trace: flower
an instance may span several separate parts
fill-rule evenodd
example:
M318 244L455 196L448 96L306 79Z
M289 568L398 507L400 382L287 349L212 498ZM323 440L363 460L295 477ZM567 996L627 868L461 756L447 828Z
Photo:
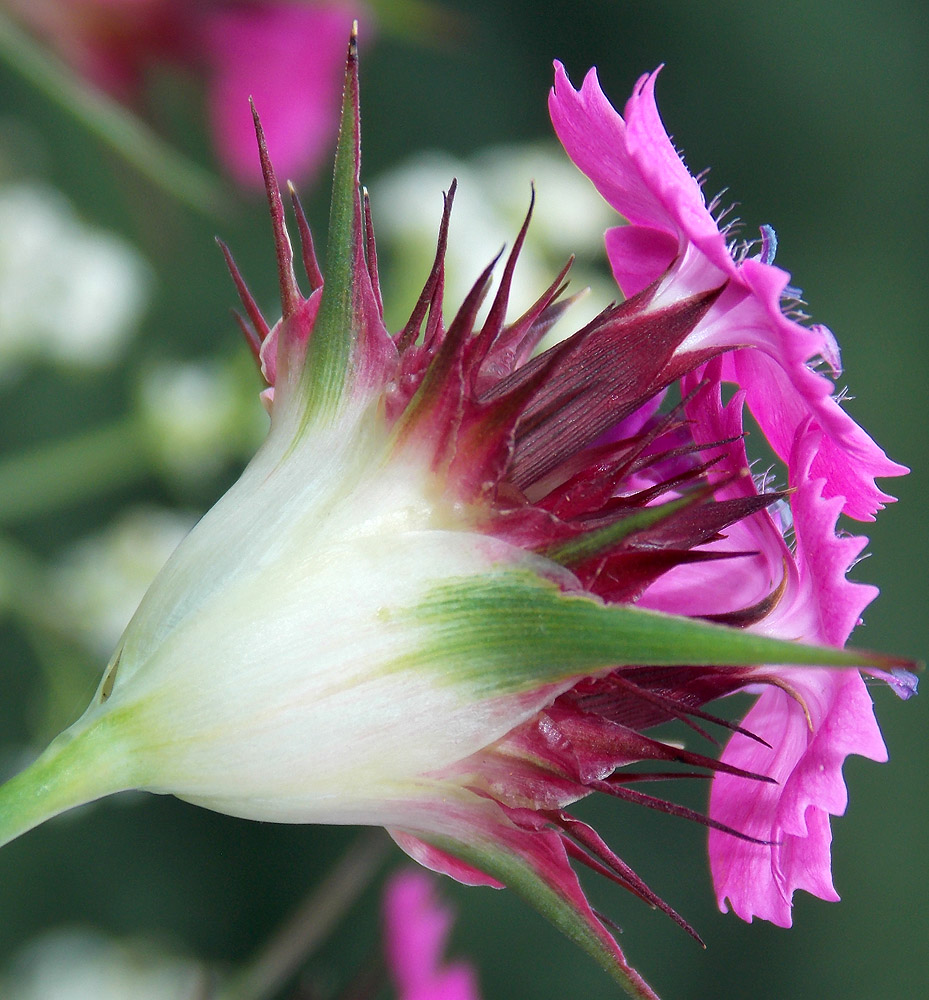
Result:
M659 281L604 311L575 335L534 357L533 349L562 309L567 266L522 317L506 322L507 297L529 217L510 251L486 319L474 326L494 265L487 267L448 326L443 315L444 258L455 186L447 194L433 269L406 325L392 336L384 326L370 205L359 189L358 60L351 42L323 281L299 199L293 197L310 295L298 286L280 191L258 126L278 263L283 317L269 325L224 247L246 313L239 321L267 383L270 434L240 479L181 544L139 606L86 713L29 768L0 788L0 844L72 805L131 787L166 793L234 815L272 821L382 824L411 857L467 883L511 887L585 949L633 996L655 998L585 898L571 861L605 875L694 932L593 830L565 809L593 791L702 821L727 836L757 844L756 836L638 790L636 783L668 775L633 768L645 760L735 779L722 801L738 801L775 778L647 735L661 721L719 722L757 742L759 736L705 712L705 702L748 686L774 686L794 696L814 726L822 720L790 680L827 667L888 667L903 661L842 648L834 631L815 632L817 610L849 620L866 594L843 580L852 544L834 535L835 504L811 488L812 541L799 497L751 480L741 440L741 405L764 392L755 376L723 407L720 385L742 340L703 329L733 282L664 298ZM827 432L805 418L796 428L791 471L815 470ZM706 571L708 607L690 607L673 589L683 574ZM798 520L796 549L785 542L783 507ZM796 756L798 740L770 746L780 761ZM817 735L840 757L827 723Z
M251 95L262 112L278 165L289 176L308 180L329 153L337 127L344 38L353 17L360 13L362 5L341 0L300 4L262 0L244 3L231 0L102 0L6 0L26 22L47 39L78 72L123 102L135 103L142 91L146 74L156 66L173 65L194 70L206 79L206 99L216 152L232 179L247 188L262 184L255 164L253 134L246 100Z
M391 978L396 986L398 1000L478 1000L479 994L473 969L465 963L442 964L442 954L452 923L452 913L438 902L432 880L420 871L401 871L392 877L385 889L383 906L385 955Z
M58 929L30 943L16 956L9 969L0 974L0 988L6 1000L123 1000L131 996L135 1000L196 1000L203 997L210 988L211 975L207 968L190 958L169 954L153 942L145 939L114 940L88 928L75 927Z
M5 379L22 361L47 360L77 367L95 368L108 365L122 352L142 317L149 295L152 276L146 263L129 243L109 231L91 227L79 219L66 198L58 190L32 182L0 186L0 379Z
M756 552L736 562L708 562L675 568L643 594L640 604L679 614L732 614L740 605L765 607L759 584L777 592L777 604L746 626L770 635L842 646L877 590L846 579L867 540L837 535L836 521L840 512L867 519L886 496L874 487L874 477L906 471L890 461L840 407L829 380L813 370L813 362L824 358L838 375L838 350L825 327L806 325L784 311L783 301L795 296L786 273L773 266L774 230L763 227L760 256L750 257L751 247L729 243L703 200L702 184L689 174L662 125L654 99L655 73L640 77L622 119L607 102L592 69L577 92L558 63L550 105L554 125L569 154L629 224L607 232L607 248L618 284L629 295L655 283L654 303L678 300L697 291L725 287L713 308L677 351L737 347L714 362L712 384L724 378L743 387L725 410L717 392L702 391L684 410L696 427L712 427L711 439L732 441L713 475L733 478L727 492L749 496L754 485L734 478L747 465L740 412L745 401L788 469L792 493L788 526L797 539L791 552L775 519L766 511L747 518L710 547L716 552ZM709 817L755 838L734 838L712 828L709 833L711 866L721 909L729 902L743 919L757 915L789 927L793 891L800 887L826 899L838 899L831 881L829 814L842 814L848 799L840 768L850 752L886 761L886 751L862 680L858 672L780 670L757 672L769 685L742 723L748 733L735 733L720 760L775 780L750 787L734 775L718 771L712 784ZM907 698L915 689L913 679L891 679L898 694ZM696 392L692 375L684 385Z

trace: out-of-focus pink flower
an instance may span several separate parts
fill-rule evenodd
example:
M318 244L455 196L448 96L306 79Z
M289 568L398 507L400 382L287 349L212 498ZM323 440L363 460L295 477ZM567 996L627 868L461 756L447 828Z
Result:
M907 470L887 457L841 407L830 378L814 369L823 367L835 377L840 373L839 352L833 335L821 325L805 325L785 309L799 307L798 294L788 286L790 275L772 264L775 246L772 229L765 227L758 247L730 242L733 235L718 225L704 199L702 184L690 174L663 127L653 95L657 72L641 76L621 118L601 92L595 70L589 71L579 92L574 90L561 64L556 64L556 82L549 102L553 124L569 155L628 224L607 232L607 251L619 286L629 297L653 285L651 308L659 308L711 289L722 291L699 325L676 348L677 355L725 352L723 377L744 387L748 406L781 460L788 462L797 430L809 420L823 438L812 459L811 474L822 481L824 497L843 497L843 510L854 518L869 519L888 497L874 483L875 477L901 475Z
M433 879L421 871L409 870L394 875L386 886L384 900L384 944L388 970L395 985L397 1000L480 1000L476 976L471 966L463 962L444 963L443 955L453 919L451 912L437 897Z
M222 151L224 164L235 180L244 185L259 185L262 178L254 157L254 127L247 100L251 95L260 112L272 155L287 178L307 178L330 154L337 126L346 40L358 4L331 2L315 4L274 3L219 5L204 15L202 27L202 57L208 69L208 97L211 123L217 149Z
M336 131L346 41L353 19L365 11L356 0L322 0L310 3L295 3L284 0L12 0L5 0L81 74L122 101L137 102L149 71L168 65L192 71L204 77L210 122L216 154L233 180L246 187L260 187L263 180L254 156L254 134L248 102L250 95L261 112L271 152L285 177L307 181L331 151Z

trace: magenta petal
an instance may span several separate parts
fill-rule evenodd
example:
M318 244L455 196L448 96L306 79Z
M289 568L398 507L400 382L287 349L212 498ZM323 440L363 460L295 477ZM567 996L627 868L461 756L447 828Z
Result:
M799 576L777 520L768 510L759 512L727 528L724 537L705 546L708 551L744 553L732 560L701 562L677 566L662 576L646 590L640 602L642 606L669 613L695 616L727 614L755 604L780 587L787 573L786 590L779 603L793 603L792 596L799 591ZM705 457L715 459L712 475L728 483L715 491L719 500L757 495L758 491L751 478L743 474L748 467L742 417L745 391L737 392L724 406L721 399L720 364L718 360L685 379L682 391L690 392L705 380L707 384L695 394L684 411L706 449ZM729 442L723 446L718 445L719 440Z
M856 671L788 670L759 672L787 688L766 688L741 725L770 743L771 749L736 733L720 757L723 762L777 779L776 785L751 782L719 772L713 779L709 816L770 845L751 844L711 829L709 839L711 868L720 908L726 909L726 901L746 921L756 915L785 927L790 925L793 892L799 888L825 899L838 899L831 881L829 816L844 813L848 797L841 770L845 759L852 752L880 762L888 758L863 679ZM810 477L820 435L808 429L801 431L791 455L792 482L797 486L791 502L796 534L796 573L792 586L762 626L767 633L842 646L877 589L847 580L847 572L866 540L838 535L834 529L842 499L822 497L823 481Z
M306 178L329 153L336 133L346 47L353 16L359 5L332 3L306 6L289 3L266 4L218 8L204 15L202 29L203 57L210 67L209 104L215 143L219 155L234 181L255 188L263 183L254 154L254 128L248 104L251 95L261 115L271 155L282 177L293 179Z
M556 133L572 160L589 177L605 200L630 222L669 232L674 232L673 222L640 175L629 154L626 141L626 124L611 106L600 88L595 69L589 71L579 91L575 91L561 64L555 61L555 84L549 99L549 109Z
M625 296L632 297L653 283L656 277L668 270L678 253L678 240L673 236L660 230L642 226L620 226L606 231L605 244L617 283Z
M710 817L753 837L772 842L767 845L754 844L711 829L709 835L709 853L713 880L721 910L729 906L745 921L757 916L782 926L791 926L791 896L799 888L831 901L837 898L831 879L829 815L842 815L848 800L841 769L846 756L853 752L877 761L886 760L886 751L863 680L855 671L793 670L780 675L804 702L775 687L765 691L747 715L742 725L771 744L772 750L736 733L721 756L722 762L776 778L778 785L754 782L720 772L714 778L710 802Z
M443 966L443 953L452 923L451 912L438 901L433 883L429 876L417 871L404 871L394 876L387 885L384 902L385 950L388 967L397 989L398 1000L477 1000L479 994L473 970L462 962Z
M820 451L814 462L814 474L825 479L824 495L843 497L846 514L868 520L890 497L875 486L874 477L900 475L907 470L889 459L833 398L833 382L810 369L822 358L834 371L838 366L838 351L832 335L823 327L801 325L783 312L789 274L765 261L734 253L707 206L699 183L687 170L662 124L654 98L655 72L639 79L625 110L625 120L613 109L600 89L593 69L577 92L558 63L549 104L554 128L570 157L630 225L607 232L607 250L617 283L627 296L660 281L651 305L654 309L727 284L716 305L679 349L680 353L711 348L729 350L723 377L746 389L748 405L777 454L786 462L797 431L810 417L823 436Z
M765 630L774 635L843 646L859 621L862 611L878 594L877 588L849 580L847 574L867 543L867 538L837 533L836 523L842 508L842 499L823 496L825 481L816 477L816 461L822 453L818 433L808 427L801 429L791 454L790 485L796 490L790 501L796 541L794 557L799 573L799 586L792 600L774 610Z
M660 204L669 223L668 230L699 249L713 265L728 275L735 274L735 267L724 236L706 205L700 184L690 173L668 135L658 112L654 91L658 70L640 77L625 108L628 148L631 159L646 185Z
M804 367L795 366L791 372L769 355L755 350L733 351L725 360L732 377L750 388L752 411L776 452L783 458L788 452L791 439L802 422L812 415L823 435L821 446L813 462L813 474L825 480L824 492L828 496L838 496L844 499L844 512L860 520L873 520L873 513L893 498L879 489L874 482L875 476L896 476L906 473L906 468L890 460L863 429L846 413L828 391L831 387L825 378Z
M799 888L825 899L837 899L831 880L829 816L844 813L847 798L841 767L850 752L884 761L886 753L865 686L857 671L767 669L757 674L783 687L767 687L741 725L770 744L770 748L736 733L721 756L722 763L775 778L777 785L722 773L714 775L709 811L710 818L770 844L750 843L713 829L709 836L711 867L720 905L750 921L754 915L788 927L792 895ZM796 537L795 551L787 549L778 520L765 510L735 525L711 549L754 553L724 562L681 566L664 575L644 595L642 604L675 613L698 614L734 611L758 599L759 583L773 590L782 579L783 588L775 608L754 627L771 635L842 646L877 590L846 578L867 540L836 534L842 499L823 497L824 480L815 478L812 469L822 436L807 423L801 427L789 455L791 519ZM713 473L728 477L746 464L741 422L742 392L721 404L718 360L690 378L707 382L686 407L687 416L708 440L729 440ZM750 478L731 480L719 496L755 490Z

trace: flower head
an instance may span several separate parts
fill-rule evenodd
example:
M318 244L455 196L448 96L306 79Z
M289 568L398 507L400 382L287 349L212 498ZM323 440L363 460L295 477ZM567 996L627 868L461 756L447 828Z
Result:
M78 802L131 786L174 795L231 814L271 821L382 824L412 857L463 882L512 887L594 956L633 996L655 997L588 903L571 865L576 861L610 878L695 933L595 831L565 810L593 791L704 822L721 835L774 855L769 823L738 811L739 802L764 802L764 814L802 842L795 810L805 809L815 850L828 812L836 812L835 775L857 732L870 732L866 752L878 757L869 704L835 693L861 681L857 671L824 673L822 668L888 666L893 659L839 648L870 592L844 579L860 543L835 536L837 506L817 477L824 442L847 445L858 431L830 439L814 408L793 427L789 467L811 485L792 494L751 478L740 428L742 404L766 396L759 368L724 406L720 385L737 377L729 355L758 346L734 327L737 308L718 311L739 281L723 268L711 284L667 293L659 276L558 345L536 356L535 346L564 307L566 267L521 318L506 322L507 296L529 218L507 258L486 319L474 323L495 264L486 269L448 325L443 314L444 258L455 185L447 193L434 265L408 322L393 336L384 325L370 207L360 191L357 62L352 41L336 162L325 282L299 202L294 198L310 295L298 286L280 192L258 127L277 254L283 316L268 324L228 256L246 313L240 322L264 375L271 432L242 477L181 544L131 621L90 708L32 767L0 789L0 842ZM790 696L772 711L792 725L800 712L812 737L733 725L704 710L704 703L750 685ZM676 718L696 729L718 723L770 751L776 764L729 749L721 760L656 739L646 730ZM688 774L725 775L708 818L638 789L682 766ZM748 866L732 854L719 890L735 902ZM781 856L787 882L819 890L824 880L802 879ZM805 774L821 764L829 772L818 788ZM656 760L662 771L634 768Z
M129 243L110 232L87 226L59 191L30 182L0 186L0 378L6 378L24 361L47 360L71 366L92 368L109 365L124 350L141 318L149 296L151 276L147 265Z

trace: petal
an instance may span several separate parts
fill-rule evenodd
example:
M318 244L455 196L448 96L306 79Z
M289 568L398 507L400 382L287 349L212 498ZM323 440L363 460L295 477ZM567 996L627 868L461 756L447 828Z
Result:
M632 297L646 288L655 281L656 276L665 273L671 266L678 254L678 241L674 236L664 231L642 226L620 226L606 231L605 240L608 257L611 263L616 281L625 296Z
M756 915L782 926L790 926L792 893L799 888L826 899L837 899L831 879L829 815L841 815L848 799L841 771L845 757L852 752L882 762L887 754L873 714L871 702L859 673L851 671L795 670L780 673L803 702L778 688L767 689L748 713L742 725L771 744L771 749L736 733L721 756L722 762L776 778L778 785L749 781L723 772L713 778L709 816L752 837L771 842L766 845L751 843L711 829L708 839L711 870L720 908L725 911L728 903L739 916L749 921Z
M782 586L786 572L788 592L796 591L798 583L797 573L777 519L770 510L762 510L728 527L724 537L703 547L706 551L740 553L736 558L679 565L667 572L648 588L639 603L643 606L668 613L692 616L717 615L735 612L758 603ZM684 410L699 444L705 445L704 458L716 460L711 475L720 483L714 495L718 501L759 495L755 483L745 472L748 468L742 415L745 392L737 392L726 405L722 404L719 361L685 378L682 390L685 394L697 391Z
M443 965L443 953L452 923L452 913L438 901L432 880L420 871L409 870L395 875L387 885L384 898L385 950L387 964L401 1000L477 1000L479 995L474 971L464 963Z
M766 259L736 259L707 206L699 183L691 176L663 127L654 98L655 73L640 78L626 107L625 121L610 105L600 89L594 70L588 73L580 92L574 90L559 64L549 104L554 128L570 157L630 225L607 233L607 250L617 282L627 296L661 279L650 308L661 308L706 291L729 285L711 310L678 350L679 354L710 348L732 349L724 367L724 377L746 389L748 405L777 454L786 462L798 429L810 418L823 436L814 464L815 475L825 478L824 495L844 497L844 512L859 519L869 519L890 498L875 486L874 478L904 473L838 405L831 381L809 367L822 358L834 369L839 358L834 340L826 328L801 325L783 312L789 275Z
M346 45L357 4L296 5L267 3L243 7L221 6L205 12L201 28L203 56L210 70L209 106L216 147L225 166L235 181L252 188L262 185L254 153L254 130L247 102L251 95L263 118L272 156L283 176L296 179L313 174L320 160L328 155L335 139Z
M660 231L675 232L673 222L640 174L629 153L626 138L626 124L611 106L600 88L595 68L589 71L579 92L574 90L562 65L555 61L555 84L549 98L549 109L556 133L572 160L589 177L605 200L631 223L649 226Z
M816 476L816 463L821 454L820 435L809 424L799 430L791 455L790 484L795 491L791 498L791 513L796 542L794 556L799 575L797 590L772 613L764 628L768 634L802 638L806 641L816 641L839 647L844 645L853 629L859 622L862 611L878 594L877 588L849 580L847 575L867 543L867 538L837 532L837 520L842 508L842 499L824 496L825 480Z
M629 155L643 182L659 203L667 220L667 229L680 237L682 247L694 244L712 265L730 276L736 271L724 237L707 207L701 186L691 174L668 136L658 112L654 91L658 71L640 77L626 106L627 138Z

